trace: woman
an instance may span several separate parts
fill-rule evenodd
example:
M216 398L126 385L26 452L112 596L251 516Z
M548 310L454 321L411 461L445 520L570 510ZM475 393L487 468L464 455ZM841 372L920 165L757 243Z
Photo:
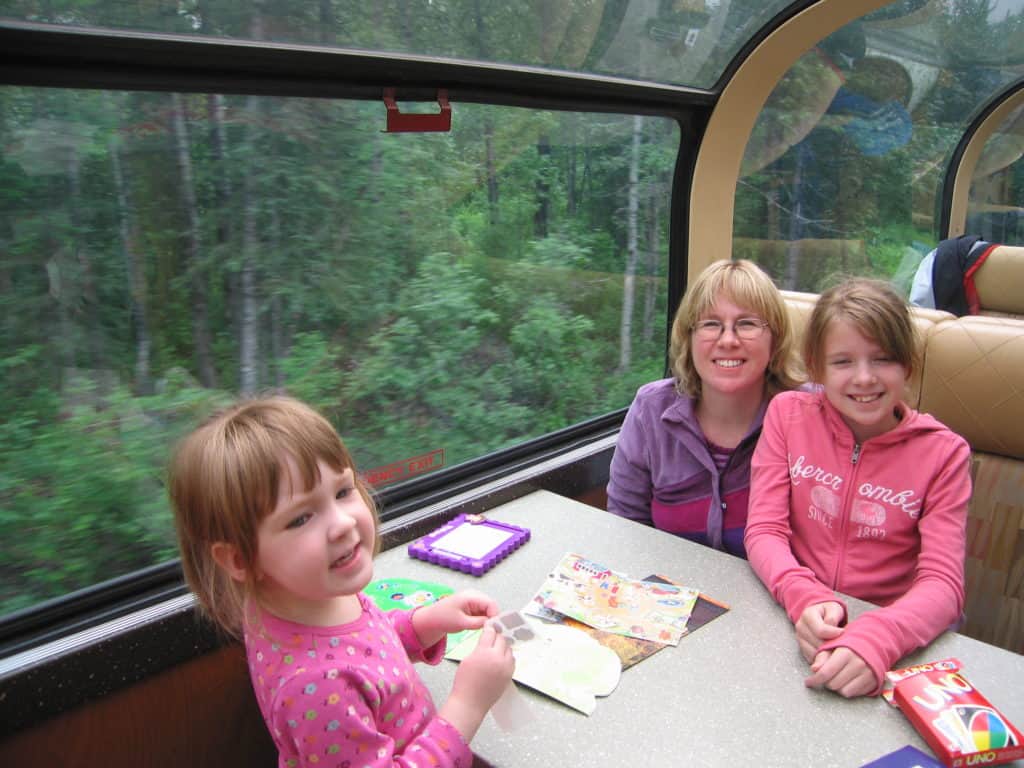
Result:
M673 377L641 386L625 418L611 463L608 490L608 511L745 558L743 539L749 491L751 458L768 401L777 392L797 387L802 375L795 355L793 334L784 301L769 277L752 262L721 260L710 265L689 287L675 316L671 334L670 357Z

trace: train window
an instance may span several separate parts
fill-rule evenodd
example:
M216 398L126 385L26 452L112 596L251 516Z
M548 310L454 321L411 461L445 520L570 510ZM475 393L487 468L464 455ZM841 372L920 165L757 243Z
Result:
M247 96L6 87L0 90L0 219L6 257L0 272L3 330L0 336L0 563L0 615L174 558L176 545L161 480L170 445L204 413L240 394L282 389L321 408L335 421L360 465L378 486L463 462L627 406L638 384L662 375L666 342L669 201L681 134L675 119L455 103L451 133L386 134L383 102Z
M1024 153L1024 105L1011 111L985 143L973 174L968 205L966 232L979 234L990 242L1018 244L1024 243L1024 162L1020 159Z
M147 31L336 46L371 51L490 62L504 67L525 66L710 88L749 39L789 4L788 0L659 0L642 4L585 0L560 0L528 4L450 0L391 0L368 3L358 0L313 3L292 1L259 4L238 2L120 3L108 1L40 3L36 2L6 2L3 14L10 18L67 25L89 25Z
M904 0L853 21L821 41L794 64L769 96L747 144L735 199L734 256L752 258L767 268L784 288L816 292L836 272L866 274L890 278L907 288L918 262L940 237L940 200L946 169L966 126L990 95L1008 84L1021 60L1017 41L1024 11L1020 2L972 3L929 3Z

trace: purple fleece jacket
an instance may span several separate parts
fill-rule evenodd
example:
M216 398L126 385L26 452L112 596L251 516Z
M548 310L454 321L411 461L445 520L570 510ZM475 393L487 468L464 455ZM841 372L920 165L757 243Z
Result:
M751 457L760 432L767 399L761 406L747 434L735 449L723 472L718 471L695 414L695 400L677 393L672 378L648 383L639 389L622 425L611 464L608 491L608 511L742 557L746 556L743 541L749 494Z

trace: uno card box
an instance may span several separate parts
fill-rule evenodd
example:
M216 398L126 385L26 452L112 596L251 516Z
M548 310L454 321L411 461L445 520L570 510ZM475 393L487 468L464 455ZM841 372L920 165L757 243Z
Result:
M409 545L408 554L412 557L478 576L489 570L523 544L531 537L529 529L486 518L482 515L460 514L443 526Z
M922 736L940 760L951 768L998 765L1024 757L1024 736L962 675L960 662L956 659L946 659L941 661L886 673L893 684L893 700Z

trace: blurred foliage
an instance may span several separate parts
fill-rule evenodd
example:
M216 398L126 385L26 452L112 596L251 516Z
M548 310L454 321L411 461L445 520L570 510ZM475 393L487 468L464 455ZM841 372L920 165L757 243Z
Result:
M441 449L449 467L628 405L636 387L664 372L668 211L660 202L670 185L680 135L673 121L456 105L453 131L447 134L383 135L381 105L357 102L5 88L0 91L0 233L9 254L0 267L0 392L6 404L0 423L0 614L18 610L174 557L176 545L164 488L164 470L175 442L206 415L244 393L284 392L310 402L334 421L363 471ZM631 165L638 176L635 229L641 233L631 365L619 371ZM203 384L203 356L210 362L211 381ZM634 131L643 151L633 160Z

